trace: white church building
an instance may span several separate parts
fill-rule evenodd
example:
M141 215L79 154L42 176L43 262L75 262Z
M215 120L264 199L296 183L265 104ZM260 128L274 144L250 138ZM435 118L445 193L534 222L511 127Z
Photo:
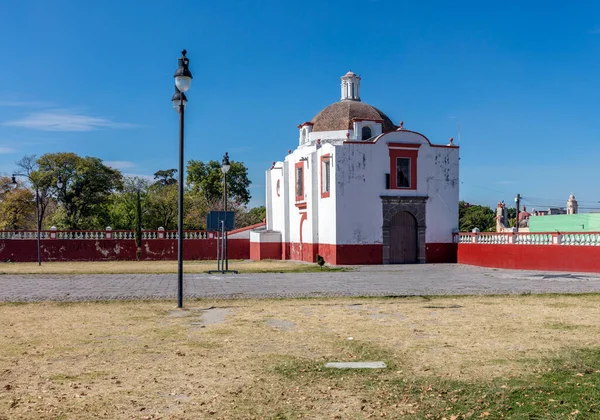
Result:
M321 111L311 120L299 125L299 146L266 172L266 229L251 231L251 259L278 259L314 262L318 253L332 265L456 262L456 250L452 234L458 229L459 174L459 148L452 143L445 145L432 144L425 135L397 126L380 110L361 101L360 94L361 77L349 72L341 78L341 101L333 103Z

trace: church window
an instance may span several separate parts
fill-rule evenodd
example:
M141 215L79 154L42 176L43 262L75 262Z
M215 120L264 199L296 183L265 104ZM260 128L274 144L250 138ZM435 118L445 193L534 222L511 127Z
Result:
M365 125L362 129L362 140L366 140L372 137L372 132L370 127L366 126Z
M326 198L330 196L331 182L331 155L325 155L321 157L321 197Z
M397 189L416 190L418 181L417 178L417 170L418 150L421 144L411 144L405 143L397 144L391 143L389 147L390 165L389 169L390 173L390 182L389 189Z
M396 188L411 188L411 158L406 158L400 157L396 159Z
M296 184L295 193L296 197L296 201L300 201L304 199L304 184L303 163L300 163L296 164L296 180L295 178Z

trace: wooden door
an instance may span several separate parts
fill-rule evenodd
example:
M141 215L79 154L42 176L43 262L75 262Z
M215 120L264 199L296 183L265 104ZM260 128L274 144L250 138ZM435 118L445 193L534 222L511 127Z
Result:
M417 263L417 222L413 215L409 212L401 211L393 216L390 223L390 264L396 264Z

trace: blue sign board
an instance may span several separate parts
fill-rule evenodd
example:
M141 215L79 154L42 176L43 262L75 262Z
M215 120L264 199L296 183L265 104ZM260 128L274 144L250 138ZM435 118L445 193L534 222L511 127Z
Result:
M207 231L219 231L222 229L221 222L224 222L224 227L225 231L231 231L235 229L234 212L232 211L210 211L207 216Z

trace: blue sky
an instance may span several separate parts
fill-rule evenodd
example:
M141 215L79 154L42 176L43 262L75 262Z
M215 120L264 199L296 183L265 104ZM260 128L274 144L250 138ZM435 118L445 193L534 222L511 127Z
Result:
M564 204L570 193L576 194L582 208L600 207L597 161L600 156L600 125L598 121L600 90L600 3L552 1L506 2L429 2L366 0L284 2L280 1L60 1L0 1L0 175L14 170L14 161L27 154L66 151L99 157L129 174L148 175L177 165L178 118L171 106L173 76L182 47L187 49L194 78L186 112L186 159L220 160L225 151L249 167L254 206L264 203L264 170L298 144L297 124L312 118L319 110L339 99L339 77L350 69L362 75L361 99L385 111L395 123L403 119L406 128L424 133L433 143L445 143L461 129L461 198L474 203L492 204L522 194L526 205L539 208Z

